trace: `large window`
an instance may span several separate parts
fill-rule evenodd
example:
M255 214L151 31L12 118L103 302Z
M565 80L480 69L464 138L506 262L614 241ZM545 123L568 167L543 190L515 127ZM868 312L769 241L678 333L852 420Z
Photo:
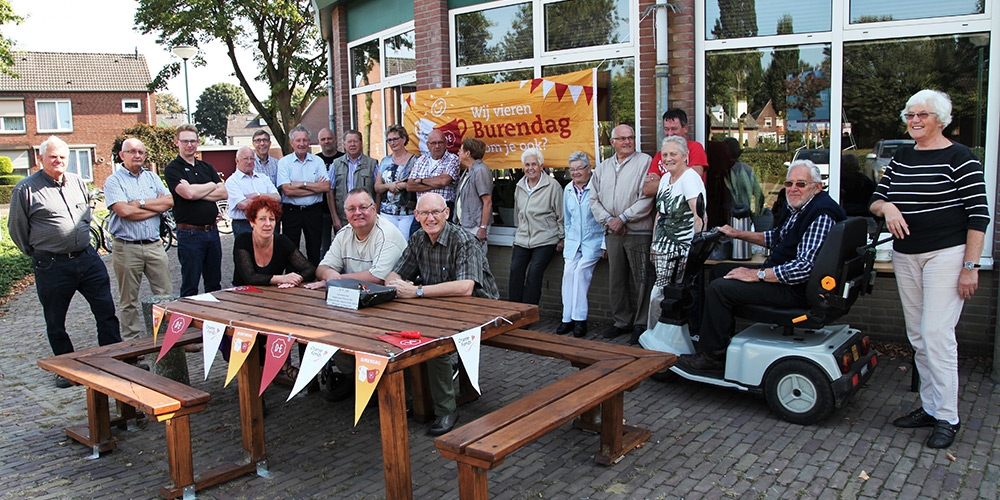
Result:
M24 102L20 98L15 100L0 100L0 133L25 133L26 130L25 123Z
M70 100L36 100L36 115L38 132L69 132L73 131L71 104Z
M996 4L979 0L913 0L905 3L889 0L802 0L794 2L735 0L699 0L696 10L696 109L706 109L708 125L697 130L699 140L739 139L748 154L741 159L775 177L784 175L780 165L798 156L816 155L829 161L829 194L842 201L857 193L846 191L859 184L847 182L853 168L876 181L895 149L912 142L898 114L909 97L924 87L947 92L953 103L952 122L944 134L951 140L973 148L984 162L987 185L996 187L998 127L1000 84L989 76L999 50L991 36L1000 26ZM988 237L984 257L992 255L992 239ZM991 206L995 203L996 188L987 190ZM769 187L773 198L779 186L773 184Z
M93 182L92 157L92 149L70 149L68 161L67 171L79 175L84 181Z
M353 127L363 133L363 153L379 160L387 154L383 131L389 126L401 121L401 94L415 90L415 71L416 63L412 22L349 44L351 76L351 105Z

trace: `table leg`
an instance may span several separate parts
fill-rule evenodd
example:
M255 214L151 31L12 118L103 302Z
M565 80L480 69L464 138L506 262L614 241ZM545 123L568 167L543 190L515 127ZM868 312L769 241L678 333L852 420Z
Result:
M258 351L261 347L262 341L258 340L254 345L237 375L238 381L243 447L248 452L251 464L264 459L266 455L262 403L259 394L259 386L261 378L261 369Z
M383 375L379 383L378 392L386 495L387 500L412 500L411 470L406 411L404 377L402 371L389 371Z
M428 374L425 364L421 363L412 366L408 368L411 379L411 386L413 410L413 417L416 422L428 422L434 418L433 403L430 393Z

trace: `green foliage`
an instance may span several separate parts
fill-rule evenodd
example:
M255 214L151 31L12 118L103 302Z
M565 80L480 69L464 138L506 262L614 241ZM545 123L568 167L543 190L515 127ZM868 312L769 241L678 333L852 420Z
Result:
M12 185L0 185L0 204L9 204L14 186ZM6 227L6 225L3 226Z
M13 162L9 157L0 155L0 175L10 175L13 171Z
M17 75L10 69L15 63L13 48L14 42L5 36L0 31L0 73L5 73L16 77ZM8 24L12 24L16 25L23 21L23 17L16 15L11 6L9 0L0 0L0 25Z
M249 101L241 88L233 84L227 83L217 83L206 88L197 100L196 109L193 115L196 124L202 134L208 137L213 137L224 144L226 140L228 119L229 115L247 113L249 109Z
M787 172L787 168L783 163L790 160L793 153L789 152L744 152L739 159L751 166L754 172L761 183L771 183L783 181Z
M0 239L0 297L5 297L10 293L10 289L14 282L32 274L33 270L30 257L22 253L14 244L5 230L1 241ZM7 217L3 217L0 222L5 229L7 226ZM9 202L9 193L7 199L4 203Z
M281 145L285 153L289 153L288 131L300 122L302 113L312 97L323 91L326 74L326 60L325 43L316 27L312 0L274 0L266 2L222 2L214 0L188 0L180 4L173 0L139 0L135 16L136 29L143 33L157 35L157 43L167 47L182 45L205 45L216 40L225 45L236 77L254 109L269 125L275 142ZM166 75L179 73L180 63L175 61L162 70L153 83L161 88L167 83ZM236 54L245 50L254 52L256 68L242 67ZM269 95L255 95L249 83L255 80L264 82L270 90ZM304 89L305 97L296 105L292 102L297 88ZM204 60L197 56L193 61L196 66L205 64Z
M0 175L0 185L8 185L12 186L17 184L25 176L9 174L4 175Z
M123 142L129 138L137 138L143 142L148 152L148 161L159 166L160 172L177 154L177 149L174 140L176 133L176 127L167 127L144 124L140 123L126 129L120 135L115 138L111 155L114 163L119 164L123 163L119 156Z
M185 113L186 109L173 94L166 92L155 94L155 108L157 114L174 114Z

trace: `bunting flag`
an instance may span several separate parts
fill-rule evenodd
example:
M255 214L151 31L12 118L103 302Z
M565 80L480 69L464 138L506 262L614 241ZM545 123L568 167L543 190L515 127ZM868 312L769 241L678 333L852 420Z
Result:
M228 370L224 388L228 385L242 366L251 351L256 339L257 331L239 327L234 327L233 332Z
M302 361L299 368L299 372L291 392L285 402L290 400L308 384L319 372L340 348L333 346L313 341L308 343L305 351L302 355Z
M591 155L592 164L598 164L597 137L597 73L595 68L576 72L528 80L454 88L445 88L405 93L402 99L402 123L411 137L406 149L415 154L428 151L426 143L430 132L437 130L443 134L450 152L457 153L464 137L475 137L487 143L483 162L491 169L521 168L521 153L530 147L540 150L547 160L546 167L565 167L570 154L581 149Z
M357 372L356 380L355 401L355 416L354 425L356 426L374 391L389 362L389 358L387 357L365 353L355 352L355 364Z
M471 384L477 393L481 394L478 381L480 358L481 332L482 327L478 326L452 336L452 338L456 346L456 350L459 355Z
M207 380L211 366L214 362L215 358L225 332L226 325L215 321L204 320L202 330L203 348L202 352L203 356L205 381Z
M266 354L263 369L259 393L260 396L274 379L284 364L290 353L290 348L294 343L290 336L277 334L267 334Z
M152 332L154 341L152 342L155 347L158 331L161 323L165 313L165 309L157 305L152 305L153 324L153 328Z
M188 327L192 321L191 317L178 313L172 313L168 322L168 326L161 349L155 362L159 362L162 358L173 346Z

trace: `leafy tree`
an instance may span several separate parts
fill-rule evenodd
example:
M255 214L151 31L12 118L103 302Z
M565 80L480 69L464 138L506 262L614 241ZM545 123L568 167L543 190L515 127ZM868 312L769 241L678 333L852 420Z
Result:
M176 114L185 113L186 109L173 94L164 92L165 93L156 93L155 97L156 114Z
M515 14L511 27L505 35L503 40L498 48L500 53L500 60L509 61L530 58L533 53L533 8L531 3L526 3L518 6L518 10Z
M227 132L228 115L245 113L249 112L249 102L240 87L229 83L218 83L206 88L197 100L196 109L193 115L196 124L203 135L215 138L225 144Z
M545 6L546 27L546 50L556 50L587 47L621 42L617 26L622 20L618 13L615 0L588 0L584 1L551 3Z
M494 50L489 46L493 36L489 29L495 25L494 21L489 20L481 10L457 16L457 26L456 41L458 65L463 66L493 62L495 57Z
M789 101L788 106L799 111L806 119L806 142L808 147L810 134L808 133L812 119L816 116L817 109L822 106L821 92L829 87L831 81L817 71L810 71L803 74L797 75L786 81L786 87Z
M13 41L4 36L0 32L0 73L5 73L16 77L17 75L10 69L15 63L14 55L12 51ZM7 24L12 24L16 25L23 21L23 17L16 15L13 10L8 0L0 0L0 25Z
M146 147L149 161L159 166L161 171L163 167L177 156L177 149L173 141L176 134L176 127L170 127L151 125L139 123L122 131L121 135L117 136L113 144L111 157L115 164L123 163L118 154L121 150L122 145L125 140L131 138L136 138L142 141Z
M170 47L186 44L195 45L218 40L225 45L236 76L254 109L269 124L276 143L280 144L285 153L289 153L288 131L300 122L302 113L312 97L321 92L326 73L326 58L324 42L314 22L313 2L309 0L274 0L266 2L224 2L216 0L140 0L134 20L137 28L145 34L156 34L159 44ZM150 86L157 90L179 72L180 63L175 62L162 69ZM237 46L255 53L256 67L252 69L241 66L236 55ZM257 96L249 85L252 80L264 81L271 92L266 96ZM293 106L293 97L299 88L304 89L306 97ZM205 60L195 57L194 65L203 65Z

